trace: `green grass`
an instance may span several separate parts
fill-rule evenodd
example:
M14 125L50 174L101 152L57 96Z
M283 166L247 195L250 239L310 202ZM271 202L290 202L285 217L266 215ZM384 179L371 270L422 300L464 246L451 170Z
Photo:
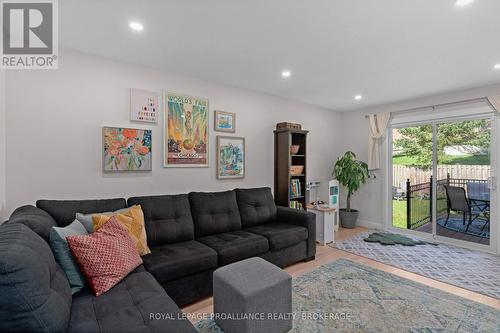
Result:
M406 201L400 200L401 201L395 200L393 200L393 225L394 227L406 229L407 228L406 219L406 210L407 206Z
M394 227L406 229L407 227L407 200L392 200L393 209L392 222ZM415 211L423 214L416 220L429 216L428 212L430 207L430 201L426 199L421 200L416 198L412 199L412 204L418 207L414 207ZM440 194L437 201L437 210L438 216L446 212L447 203L446 202L446 197Z
M441 160L439 164L448 165L457 165L455 164L464 165L490 165L490 155L475 155L469 154L471 155L455 156L446 156ZM416 157L412 156L401 155L397 155L393 157L393 165L403 165L410 166L417 165Z
M393 165L403 165L408 166L415 165L416 161L416 160L413 156L401 155L397 155L393 156Z
M440 164L453 165L457 164L462 165L490 165L490 156L488 155L465 155L463 156L446 156Z

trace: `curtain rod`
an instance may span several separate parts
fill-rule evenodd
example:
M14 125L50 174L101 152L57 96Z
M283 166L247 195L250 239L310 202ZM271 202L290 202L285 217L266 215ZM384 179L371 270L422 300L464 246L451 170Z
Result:
M427 106L411 108L409 109L405 109L392 112L391 113L391 114L398 113L403 113L410 112L422 109L432 108L448 106L456 105L464 103L469 103L481 101L486 101L489 105L493 107L489 101L488 98L484 97L479 97L481 98L476 98L459 101L446 103L439 104ZM369 118L370 114L366 114L368 115L365 115L365 118Z

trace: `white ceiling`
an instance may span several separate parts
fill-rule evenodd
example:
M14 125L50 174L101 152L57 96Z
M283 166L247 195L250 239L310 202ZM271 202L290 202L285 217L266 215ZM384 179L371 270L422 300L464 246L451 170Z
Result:
M471 5L463 8L455 7L455 0L199 0L127 1L122 0L59 0L61 46L105 57L180 73L212 81L274 95L342 111L500 82L500 70L493 70L493 66L500 61L500 0L477 0ZM133 19L144 24L144 32L132 32L127 25ZM280 74L283 69L290 69L293 75L288 79L283 79ZM353 101L356 93L364 96L363 101Z

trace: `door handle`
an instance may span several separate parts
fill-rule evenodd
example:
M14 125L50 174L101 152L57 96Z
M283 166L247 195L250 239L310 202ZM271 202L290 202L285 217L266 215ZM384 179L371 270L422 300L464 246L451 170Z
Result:
M497 187L497 177L489 177L488 180L488 188L493 191L496 191Z

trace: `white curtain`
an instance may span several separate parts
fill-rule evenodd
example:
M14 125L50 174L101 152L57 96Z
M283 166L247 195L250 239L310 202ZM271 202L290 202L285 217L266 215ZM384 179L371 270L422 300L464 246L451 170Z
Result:
M386 130L390 117L390 112L374 114L369 115L369 131L368 154L368 166L369 170L374 170L380 168L380 153L379 149L381 140L385 134Z
M488 97L487 96L488 100L496 110L499 114L500 112L500 95L495 95L497 96L492 96Z

